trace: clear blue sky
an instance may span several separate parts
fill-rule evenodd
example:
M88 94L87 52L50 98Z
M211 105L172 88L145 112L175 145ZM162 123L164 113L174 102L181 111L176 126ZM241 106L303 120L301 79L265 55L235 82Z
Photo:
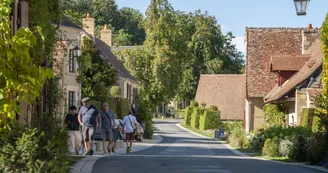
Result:
M293 0L169 0L175 10L190 12L192 12L198 9L208 12L216 17L224 32L231 31L237 37L234 41L238 49L244 52L244 37L245 27L306 27L310 22L315 27L320 27L325 17L326 13L328 13L328 0L311 0L309 6L308 12L306 16L297 16ZM151 0L116 0L119 7L129 7L137 9L143 13L144 13L150 3Z

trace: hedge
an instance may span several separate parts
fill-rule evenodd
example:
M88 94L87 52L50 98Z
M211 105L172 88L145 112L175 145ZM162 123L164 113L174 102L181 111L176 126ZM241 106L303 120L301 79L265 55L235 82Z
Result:
M303 108L301 114L301 126L306 127L310 124L312 125L313 118L314 114L314 109L312 108Z
M185 109L180 109L182 110L175 110L174 113L174 117L177 118L184 118L185 113Z
M90 96L89 98L93 101L91 102L99 108L97 109L102 109L102 103L106 102L108 103L110 108L113 112L117 114L117 118L119 119L123 119L126 114L127 116L129 108L128 100L125 98L118 98L102 96Z
M196 128L198 129L199 127L200 115L203 114L204 110L205 109L197 107L195 108L194 108L191 114L191 123L190 121L191 127Z
M190 126L191 119L191 115L193 108L194 107L188 106L185 110L184 123L185 125Z
M216 111L209 109L208 109L204 111L204 112L200 117L200 121L199 128L200 130L215 129L219 129L220 125L220 111Z

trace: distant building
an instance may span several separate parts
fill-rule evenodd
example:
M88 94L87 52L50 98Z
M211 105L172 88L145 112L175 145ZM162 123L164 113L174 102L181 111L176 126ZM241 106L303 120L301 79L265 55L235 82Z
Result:
M220 116L221 120L244 120L245 100L245 75L242 74L238 75L230 74L225 75L201 75L199 81L196 95L195 100L200 104L205 103L207 107L213 106L217 106L220 112L221 112Z

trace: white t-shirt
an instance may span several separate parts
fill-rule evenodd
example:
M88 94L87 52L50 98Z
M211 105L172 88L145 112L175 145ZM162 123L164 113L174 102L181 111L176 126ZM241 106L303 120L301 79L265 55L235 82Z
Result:
M133 133L134 129L135 129L135 125L137 122L135 117L131 115L128 115L124 117L123 122L123 123L125 130L126 133ZM131 123L130 121L131 119ZM132 127L131 125L132 123Z

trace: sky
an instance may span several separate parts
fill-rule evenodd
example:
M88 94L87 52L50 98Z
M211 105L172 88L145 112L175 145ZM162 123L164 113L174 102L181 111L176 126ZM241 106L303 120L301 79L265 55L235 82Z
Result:
M169 0L174 9L182 11L191 12L199 9L204 12L206 11L215 16L221 26L223 32L225 33L231 31L236 38L233 41L237 48L244 53L245 51L244 41L245 27L307 27L309 23L314 27L321 27L323 21L328 10L328 0L314 0L310 1L308 10L306 16L297 16L293 0ZM119 7L130 7L138 10L144 14L151 0L116 0Z

